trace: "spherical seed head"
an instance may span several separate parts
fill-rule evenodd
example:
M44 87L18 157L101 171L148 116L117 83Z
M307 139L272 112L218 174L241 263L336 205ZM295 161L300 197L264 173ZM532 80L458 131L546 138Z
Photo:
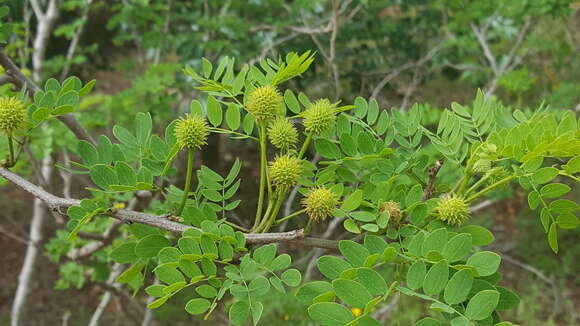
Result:
M331 128L335 125L336 121L336 108L332 105L328 99L320 99L304 112L303 115L304 120L303 121L305 128L307 132L312 132L317 135L323 133Z
M451 225L460 225L469 219L469 208L464 198L458 196L453 195L449 196L446 196L441 199L437 207L437 211L439 219Z
M26 113L24 105L17 98L13 97L2 97L0 100L0 130L7 135L18 129L22 126L24 122L26 117Z
M268 131L268 135L272 144L277 148L283 151L286 151L290 149L295 147L298 140L298 133L292 122L285 118L278 118L270 125Z
M199 149L201 146L206 144L206 141L209 134L209 127L205 119L199 116L193 115L189 115L184 118L180 118L176 124L174 132L177 142L181 148L194 149Z
M492 161L489 159L483 158L476 161L473 167L473 171L477 173L485 173L490 170L492 166Z
M330 190L324 187L318 187L310 191L302 201L303 207L304 207L309 218L314 220L319 221L323 220L332 215L335 208L338 204L338 199L336 195Z
M276 115L278 107L282 104L282 97L276 87L268 85L260 87L253 90L249 93L247 104L247 110L254 115L257 121L266 121L272 119Z
M295 186L302 172L301 160L293 156L287 155L282 156L278 156L274 161L270 163L269 169L270 177L274 186L278 189L287 190Z
M379 210L380 213L388 212L392 221L397 223L400 219L401 215L400 204L396 202L393 201L383 202Z

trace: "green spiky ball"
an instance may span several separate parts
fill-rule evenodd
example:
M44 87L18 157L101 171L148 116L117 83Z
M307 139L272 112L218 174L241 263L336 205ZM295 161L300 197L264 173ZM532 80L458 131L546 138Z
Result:
M274 186L278 189L283 190L287 190L295 186L302 172L301 160L293 156L287 155L282 156L278 156L274 161L270 163L269 169L270 177Z
M450 196L446 196L441 199L436 208L439 219L451 225L460 225L467 221L470 217L469 207L464 198L456 195L452 195Z
M309 108L303 112L303 121L305 128L306 132L311 132L317 135L321 134L332 128L336 122L336 108L332 105L328 99L321 99L316 102Z
M194 115L189 115L184 118L180 118L176 124L174 131L175 136L180 148L197 149L206 144L206 141L209 134L209 126L204 118Z
M302 201L303 206L309 218L318 221L324 220L333 214L334 210L338 204L338 199L336 195L330 190L324 187L319 187L311 190Z
M292 122L285 118L278 118L269 126L268 131L268 136L272 144L277 148L284 152L295 147L298 140L298 131L294 126Z
M26 116L26 111L23 103L20 102L17 98L13 97L2 97L0 100L0 130L7 135L11 134L22 126L25 120Z
M276 87L268 85L259 87L251 91L248 96L247 103L247 110L252 113L258 122L271 120L276 115L278 108L282 103L282 97Z

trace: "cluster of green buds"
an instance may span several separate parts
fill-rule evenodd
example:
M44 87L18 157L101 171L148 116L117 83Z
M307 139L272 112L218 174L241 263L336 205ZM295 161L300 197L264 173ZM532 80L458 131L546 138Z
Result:
M321 186L322 187L313 188L305 197L302 202L304 208L310 220L317 221L321 221L329 217L333 214L334 210L339 203L338 196L329 189L325 187Z
M0 131L7 135L12 135L14 131L22 127L25 121L26 117L26 112L24 104L21 101L14 97L2 97L0 100Z
M439 202L436 209L438 217L440 220L445 222L450 225L454 225L457 226L462 224L469 219L470 216L469 207L466 201L463 197L454 195L443 196Z
M336 123L337 113L336 106L330 103L329 99L321 99L317 101L310 107L302 113L303 121L306 132L311 132L316 135L319 135L327 131L333 127Z
M477 155L477 159L473 167L473 171L477 173L485 173L489 171L492 167L492 162L497 160L497 146L489 143L485 143L479 147Z
M283 152L287 152L291 149L294 149L298 141L298 132L293 123L285 118L279 117L271 123L268 129L268 136L272 145L278 149Z
M209 126L204 118L196 115L189 115L184 118L180 118L177 122L174 131L177 142L181 149L186 148L190 150L200 149L205 144L210 131Z
M302 171L302 165L300 160L294 156L288 155L284 155L282 156L278 156L274 161L270 163L269 170L269 174L273 185L279 190L286 191L293 187L297 184L298 179L301 175Z
M392 201L388 201L381 204L379 209L379 213L382 214L386 212L388 213L390 217L390 221L394 223L398 223L400 221L401 217L401 213L400 204L397 202Z
M283 101L282 97L276 87L268 85L256 88L249 93L246 107L249 112L255 117L258 122L263 122L268 121L275 117L280 106L282 105Z

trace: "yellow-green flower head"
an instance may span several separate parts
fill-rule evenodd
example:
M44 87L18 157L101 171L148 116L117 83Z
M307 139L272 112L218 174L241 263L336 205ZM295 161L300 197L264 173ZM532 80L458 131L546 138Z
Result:
M271 142L274 146L282 151L287 151L290 149L295 147L298 140L298 133L292 122L285 118L277 118L269 127L268 132L268 136Z
M270 177L274 186L282 190L287 190L295 186L302 172L302 165L301 160L293 156L287 155L282 156L278 156L274 161L270 163L269 169Z
M201 146L206 144L206 141L209 134L209 127L205 119L196 115L189 115L184 118L180 118L176 124L174 131L175 136L180 148L195 149L201 148Z
M332 215L335 209L339 202L336 194L335 194L330 190L324 187L319 187L311 190L302 201L303 207L304 207L309 218L314 220L319 221L323 220Z
M20 102L17 98L13 97L2 97L0 100L0 131L6 134L11 134L22 126L24 122L26 117L26 113L25 109L24 104Z
M446 196L441 199L437 206L437 212L439 219L451 225L460 225L470 218L469 214L470 214L468 205L463 197L452 195L450 196Z
M379 210L380 213L388 212L392 221L397 223L400 219L401 215L400 204L397 202L393 201L383 202Z
M247 110L254 115L257 121L266 121L272 119L276 115L278 108L282 103L282 97L276 87L268 85L259 87L251 91L248 96L247 105Z
M307 132L312 132L317 135L321 134L332 128L336 122L336 108L332 105L328 99L321 99L316 102L309 108L303 112L303 121L305 128Z

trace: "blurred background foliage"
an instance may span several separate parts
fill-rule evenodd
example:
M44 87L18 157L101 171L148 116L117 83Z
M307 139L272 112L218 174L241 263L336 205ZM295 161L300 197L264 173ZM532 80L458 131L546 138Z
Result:
M508 107L531 111L543 103L555 110L568 109L580 111L580 2L571 0L250 0L56 0L58 15L51 26L39 82L52 77L62 80L68 75L75 75L86 81L97 79L95 92L82 100L79 117L83 124L101 133L110 134L112 124L130 124L136 112L150 112L159 130L171 120L189 111L190 102L199 95L181 69L187 64L200 71L203 57L215 62L226 56L235 58L238 69L245 63L260 65L260 59L313 49L318 53L311 70L288 85L295 90L304 90L309 98L327 97L351 104L356 96L377 99L382 109L399 108L405 110L420 102L425 124L437 121L441 110L453 102L470 103L479 87ZM560 237L562 252L554 256L545 242L539 220L530 217L525 198L516 190L506 189L496 193L496 199L477 213L482 223L493 229L507 261L503 266L505 276L518 290L524 301L512 317L523 325L577 325L580 319L577 306L580 302L580 245L574 232ZM44 257L40 264L48 271L36 281L33 306L45 312L45 325L56 325L73 310L75 315L70 325L85 324L98 300L99 289L88 285L102 278L97 271L87 277L86 269L99 270L98 259L89 267L73 261L57 266ZM38 23L32 3L38 3L44 8L52 1L4 0L11 12L4 19L12 23L13 32L7 40L6 51L29 76L34 75L33 52ZM5 276L0 284L0 324L6 324L17 275L9 266L20 266L25 246L2 233L0 239L1 247L10 250L0 271ZM228 170L236 156L252 159L256 155L241 141L228 141L219 135L212 135L209 149L204 152L202 162L218 171ZM25 238L31 209L24 199L14 206L13 188L0 188L0 210L2 230L11 229ZM272 313L264 318L264 325L306 325L305 310L295 301L281 296L272 299ZM40 160L55 142L75 151L75 143L62 126L52 124L50 129L32 136L44 140L34 142L33 153ZM155 312L155 320L160 324L185 324L189 318L182 309L183 302L176 302ZM423 313L418 302L397 302L405 307L402 314L392 315L386 310L385 321L407 325ZM117 307L103 318L111 325L131 323L131 318ZM58 236L47 245L46 258L56 259L64 243L58 243ZM258 176L257 166L243 166L244 176ZM241 189L250 199L256 186L247 181ZM49 237L55 236L56 225L47 225ZM4 84L1 93L10 92L11 85ZM251 214L252 206L238 214ZM57 179L53 187L58 188L63 181ZM20 173L31 173L22 165ZM80 184L74 191L81 191L85 185Z

